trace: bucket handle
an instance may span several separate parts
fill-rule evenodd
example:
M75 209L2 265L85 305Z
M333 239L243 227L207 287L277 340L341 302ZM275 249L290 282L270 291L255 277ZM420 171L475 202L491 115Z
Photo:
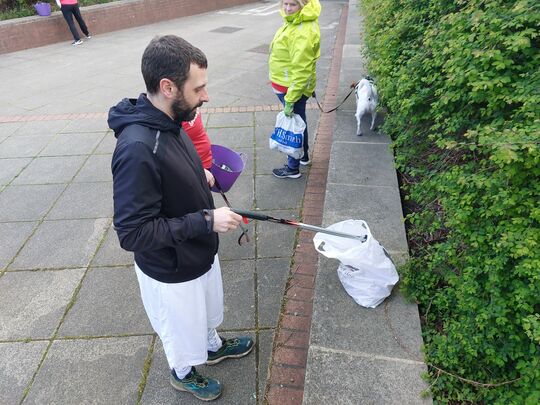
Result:
M240 157L244 164L245 165L247 161L247 156L246 154L242 152L238 152L239 157Z

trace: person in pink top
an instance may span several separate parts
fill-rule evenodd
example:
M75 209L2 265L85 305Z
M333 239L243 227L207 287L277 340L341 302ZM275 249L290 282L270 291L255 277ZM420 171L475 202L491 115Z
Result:
M86 24L80 12L79 6L77 0L56 0L56 3L60 8L65 19L73 36L74 40L71 45L79 45L83 43L75 26L73 19L74 16L87 40L91 38L91 37Z
M186 132L196 149L197 153L201 159L204 169L210 170L212 166L212 160L211 143L203 124L200 111L197 111L196 117L191 121L186 121L182 122L182 127Z

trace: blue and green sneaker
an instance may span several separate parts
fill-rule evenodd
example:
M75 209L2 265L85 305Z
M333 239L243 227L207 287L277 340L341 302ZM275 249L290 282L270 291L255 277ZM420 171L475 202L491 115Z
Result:
M244 335L243 337L241 337L226 339L221 338L222 342L222 345L220 349L214 352L208 350L208 358L206 362L207 365L213 365L218 363L228 358L240 358L245 356L251 352L254 346L252 338Z
M192 367L190 372L184 378L180 379L176 376L175 369L171 370L170 379L170 383L176 390L188 392L192 394L197 398L204 401L210 401L218 398L221 394L221 385L219 381L215 379L204 377L198 373L195 367Z

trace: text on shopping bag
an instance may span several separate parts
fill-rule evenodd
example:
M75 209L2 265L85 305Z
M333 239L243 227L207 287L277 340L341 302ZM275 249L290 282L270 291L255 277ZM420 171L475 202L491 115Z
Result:
M294 158L298 159L303 156L303 134L306 127L305 123L299 115L295 114L291 117L286 117L283 111L277 115L275 128L269 139L269 143L270 149L276 149Z

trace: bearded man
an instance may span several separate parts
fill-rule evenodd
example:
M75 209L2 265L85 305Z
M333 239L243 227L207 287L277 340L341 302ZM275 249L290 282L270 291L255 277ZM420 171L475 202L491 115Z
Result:
M215 364L225 359L244 357L254 348L250 336L225 339L219 336L216 330L223 320L223 292L221 272L218 256L218 234L236 229L242 218L227 207L215 209L210 189L215 180L210 172L204 169L195 148L179 123L193 120L199 107L209 100L207 89L207 59L203 52L183 39L173 35L155 37L145 49L142 59L142 73L148 94L141 94L138 99L125 99L110 109L108 123L118 139L112 159L114 214L114 225L122 248L134 252L135 268L145 309L153 328L161 339L170 370L170 382L175 389L188 392L200 399L208 401L217 398L221 393L221 383L215 379L200 375L194 366L201 364Z

